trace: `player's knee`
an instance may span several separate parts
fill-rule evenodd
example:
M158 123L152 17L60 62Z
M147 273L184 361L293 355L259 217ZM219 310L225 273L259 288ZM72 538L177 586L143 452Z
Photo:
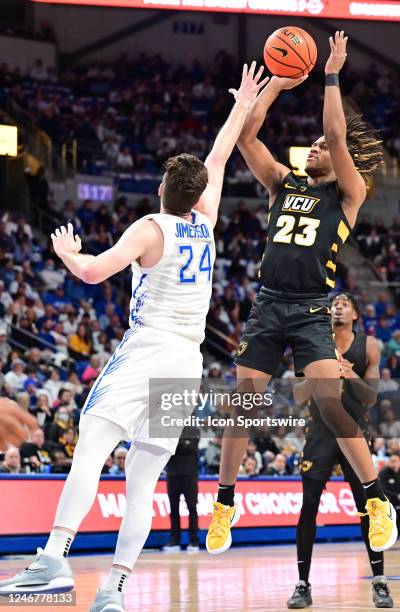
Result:
M312 492L305 491L303 494L303 500L302 504L300 520L307 518L311 516L316 516L318 512L320 498L318 497Z

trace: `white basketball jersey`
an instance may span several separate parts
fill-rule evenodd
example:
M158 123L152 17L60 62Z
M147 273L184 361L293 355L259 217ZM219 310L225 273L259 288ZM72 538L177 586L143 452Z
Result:
M156 265L151 268L142 268L137 261L132 263L132 292L129 324L131 328L148 327L157 330L165 330L199 343L203 341L205 333L205 322L211 297L213 268L215 259L215 246L212 225L206 216L196 211L192 211L192 221L187 221L177 216L162 213L147 215L145 218L154 220L162 230L164 238L164 249L162 257Z

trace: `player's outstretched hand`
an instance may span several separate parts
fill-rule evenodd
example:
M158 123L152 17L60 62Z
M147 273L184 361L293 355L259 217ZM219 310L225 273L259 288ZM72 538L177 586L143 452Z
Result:
M70 222L67 227L61 226L61 228L57 228L54 233L51 234L51 236L55 253L62 259L65 255L77 253L82 249L81 240L78 235L74 236L73 227Z
M6 450L8 443L18 447L28 438L29 431L33 433L38 426L36 419L26 411L19 407L17 403L6 398L0 398L0 450Z
M346 60L347 54L347 47L348 37L344 35L344 31L336 31L334 38L330 36L329 40L331 52L330 56L327 61L325 68L325 74L337 74L342 68Z
M261 80L264 69L261 65L256 74L256 63L254 60L249 69L247 64L244 63L241 84L238 90L234 89L229 89L229 93L232 93L236 101L247 103L250 107L256 98L261 89L269 82L269 76Z

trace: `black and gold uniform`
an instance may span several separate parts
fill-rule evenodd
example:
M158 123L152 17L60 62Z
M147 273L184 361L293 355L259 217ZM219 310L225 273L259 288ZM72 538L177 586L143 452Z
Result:
M284 180L269 211L266 246L261 265L260 275L262 286L251 310L244 335L237 352L236 364L256 369L272 375L276 369L287 345L293 349L295 370L300 372L312 361L336 358L335 348L332 335L328 294L335 286L336 258L340 248L350 234L350 228L342 209L336 181L312 186L307 181L290 173Z
M347 459L343 454L334 436L323 420L317 405L314 400L310 400L309 405L310 418L307 430L306 441L302 454L301 471L302 478L309 477L326 483L331 475L334 464L340 464L346 481L351 481L357 478ZM368 431L367 408L360 402L350 381L343 380L342 402L348 413L355 419L364 435L368 440ZM347 360L353 364L353 370L359 377L363 379L368 364L366 351L367 335L355 332L352 344L343 356Z

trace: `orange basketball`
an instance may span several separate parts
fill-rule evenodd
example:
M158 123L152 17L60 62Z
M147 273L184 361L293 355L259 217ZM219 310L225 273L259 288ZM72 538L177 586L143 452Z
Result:
M288 26L279 29L272 33L267 40L264 47L264 61L270 72L274 75L281 77L298 78L307 74L313 69L317 59L317 48L314 39L304 30L298 27Z

